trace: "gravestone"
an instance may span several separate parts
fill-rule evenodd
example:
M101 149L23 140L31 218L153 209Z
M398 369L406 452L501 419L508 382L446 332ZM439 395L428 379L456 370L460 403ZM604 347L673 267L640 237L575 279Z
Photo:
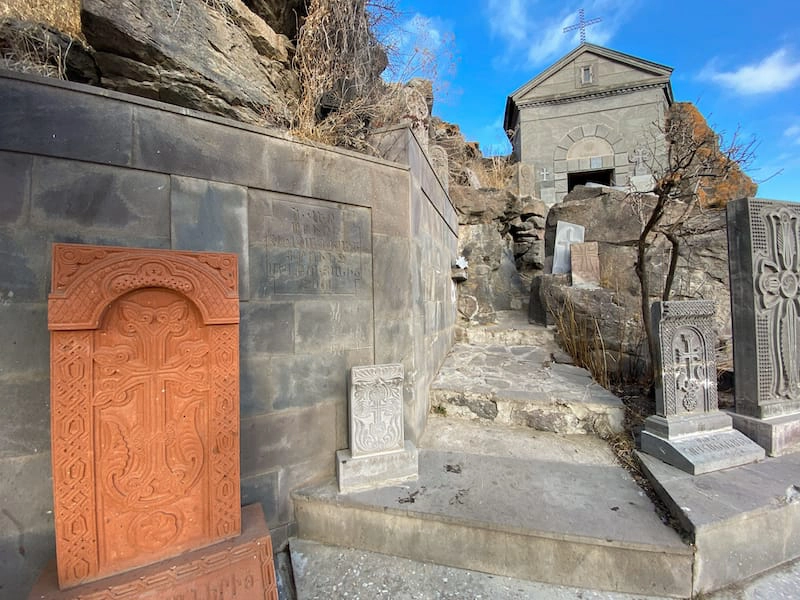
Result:
M800 204L757 199L740 199L727 205L729 258L734 354L735 398L734 426L764 447L769 455L775 456L800 449Z
M571 265L571 257L570 246L574 243L582 243L584 240L584 226L562 221L557 222L553 259L552 274L558 274L569 273Z
M656 377L656 414L647 418L641 436L642 451L694 475L750 463L764 458L764 450L733 427L731 415L718 409L715 354L716 338L714 327L715 307L712 301L685 301L657 302L652 305L653 330L659 341L655 367Z
M350 449L336 451L339 491L345 493L390 485L416 479L418 475L418 453L413 443L404 439L403 400L404 371L401 364L380 365L351 367L349 402Z
M51 332L51 429L57 572L45 572L30 598L93 597L94 590L113 590L95 597L172 597L180 590L208 593L233 587L242 590L236 598L277 598L270 537L260 506L246 507L243 521L240 500L239 455L239 314L237 258L235 254L187 252L60 244L53 246L52 289L48 303L48 325Z
M571 270L572 286L575 287L589 289L599 287L600 283L600 274L599 247L598 242L577 242L570 245L571 265Z

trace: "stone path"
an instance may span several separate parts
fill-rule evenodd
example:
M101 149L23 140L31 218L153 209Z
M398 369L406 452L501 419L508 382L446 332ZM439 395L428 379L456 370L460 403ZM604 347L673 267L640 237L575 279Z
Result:
M594 382L586 370L567 363L571 361L554 343L552 330L528 323L521 312L498 313L499 321L495 326L465 329L465 342L455 344L431 386L431 403L435 412L452 417L489 420L502 424L527 426L537 430L559 433L594 433L602 435L623 431L624 409L621 400Z

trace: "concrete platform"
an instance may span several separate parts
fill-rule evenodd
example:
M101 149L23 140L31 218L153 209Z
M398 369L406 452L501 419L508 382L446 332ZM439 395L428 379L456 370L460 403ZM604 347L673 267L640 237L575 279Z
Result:
M673 514L694 537L697 554L694 577L695 593L718 589L743 580L800 557L800 452L744 466L693 476L643 453L637 453L648 477Z
M604 442L591 436L571 436L432 418L420 448L420 479L413 484L350 494L338 494L334 481L295 492L294 499L300 538L492 574L555 584L639 594L685 597L691 594L692 551L673 530L661 522L648 499L623 468L618 467ZM448 449L455 438L460 444Z

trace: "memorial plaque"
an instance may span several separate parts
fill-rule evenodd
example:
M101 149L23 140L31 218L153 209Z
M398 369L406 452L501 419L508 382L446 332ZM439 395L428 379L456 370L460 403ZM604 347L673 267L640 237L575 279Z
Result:
M733 424L766 448L769 454L777 455L800 447L800 204L757 199L741 199L728 204L728 234L733 334L736 413Z
M570 248L571 260L571 271L572 287L591 289L600 286L600 272L599 249L598 242L577 242L571 244Z
M239 315L236 255L56 244L53 250L52 291L49 298L48 321L51 332L51 429L56 541L59 585L65 588L138 567L237 536L241 530L239 468Z
M656 415L647 418L641 437L641 447L643 451L692 474L698 474L753 462L764 457L764 450L733 428L731 415L718 410L716 362L715 358L716 336L714 328L715 307L712 301L686 301L656 302L652 308L653 330L659 341L654 369L656 374Z
M403 397L404 372L401 364L388 364L352 367L350 377L350 449L337 451L337 469L340 491L345 492L392 484L416 478L418 474L418 452L411 442L404 440Z
M267 217L267 278L270 293L277 295L320 294L354 295L364 287L364 278L369 276L370 229L369 212L367 208L336 208L273 199L271 216Z
M584 240L584 227L580 225L570 223L560 220L557 224L553 260L552 273L556 274L569 273L571 266L571 255L570 248L572 243L582 243Z

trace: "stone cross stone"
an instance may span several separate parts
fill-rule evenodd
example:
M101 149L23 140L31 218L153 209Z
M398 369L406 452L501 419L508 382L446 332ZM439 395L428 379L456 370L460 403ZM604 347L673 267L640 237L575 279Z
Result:
M640 147L634 149L629 156L629 162L634 163L634 176L650 175L650 172L646 165L646 161L650 158L650 153L649 149Z
M759 199L742 199L729 203L727 208L729 260L734 348L735 404L734 425L765 448L770 455L777 456L800 448L800 276L800 204Z
M556 234L553 259L553 263L552 274L570 273L571 261L570 246L574 243L579 243L584 241L584 226L575 224L564 221L558 221L556 229Z
M277 598L269 535L260 506L243 514L240 506L239 447L239 314L237 258L235 254L172 251L63 244L53 246L52 290L48 303L48 325L51 332L51 432L58 586L62 589L79 586L80 594L94 597L86 586L96 581L115 598L134 590L161 598L186 587L172 576L180 571L193 572L197 578L237 578L250 571L272 578L253 580L254 595ZM240 555L252 563L240 563ZM139 574L146 567L148 578Z
M715 305L710 300L655 302L652 308L653 331L658 337L656 364L656 415L647 418L641 437L641 450L692 474L699 474L753 462L764 457L763 449L732 427L731 415L718 410L715 359L716 337L714 327Z
M344 493L389 485L418 478L418 453L412 442L404 440L403 399L404 372L401 363L352 367L350 375L350 420L350 449L337 451L337 473L340 491Z
M577 242L570 245L572 286L575 287L589 289L599 287L600 283L600 275L599 246L598 242Z

